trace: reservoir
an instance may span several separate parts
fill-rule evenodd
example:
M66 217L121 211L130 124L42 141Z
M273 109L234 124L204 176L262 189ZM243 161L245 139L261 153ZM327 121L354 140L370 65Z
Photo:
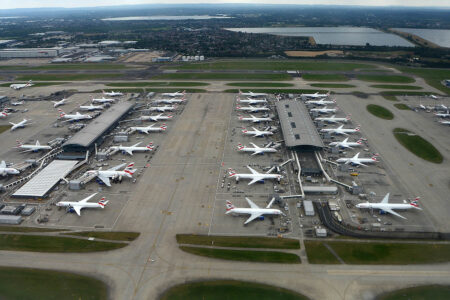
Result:
M446 29L429 29L409 28L393 28L396 30L401 31L406 33L410 33L418 36L442 47L449 47L450 49L450 30Z

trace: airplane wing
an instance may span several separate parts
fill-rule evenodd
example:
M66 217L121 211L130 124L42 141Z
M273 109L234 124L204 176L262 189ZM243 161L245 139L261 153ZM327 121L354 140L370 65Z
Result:
M5 161L1 161L0 166L0 168L6 168L6 162Z
M248 184L249 185L251 185L259 181L261 179L259 178L255 178L251 180Z
M120 169L126 165L126 163L125 163L118 165L107 170L110 171L116 171Z
M269 203L266 208L270 208L274 202L275 201L275 197L273 197Z
M245 221L244 225L245 225L254 220L262 215L262 213L252 213L249 218Z
M81 206L73 206L73 208L79 217L80 215L81 217Z
M80 203L86 203L88 201L98 193L93 193L95 194L92 194L89 196L77 202Z
M387 193L380 203L385 203L386 205L389 201L389 199L390 193Z
M128 148L129 149L127 149L124 151L130 155L133 155L133 150L132 150Z
M394 215L403 219L408 219L406 218L392 210L393 209L381 209L386 212Z
M248 165L247 167L251 172L251 173L255 175L259 175L259 173L250 167Z
M251 156L258 155L258 154L262 154L264 152L260 150L257 151L253 151L255 152L251 154Z
M252 209L259 209L260 207L255 204L255 203L248 198L247 197L245 198L247 202Z
M260 148L258 146L253 143L249 143L255 148Z
M109 186L110 187L111 185L109 177L105 176L101 174L98 174L97 176L101 181L105 183L105 185Z

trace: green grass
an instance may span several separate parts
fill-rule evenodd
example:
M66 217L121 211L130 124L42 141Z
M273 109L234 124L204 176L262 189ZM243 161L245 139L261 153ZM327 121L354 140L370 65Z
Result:
M177 234L176 237L178 243L182 244L205 245L210 246L229 247L252 248L261 248L284 249L299 249L300 247L299 241L295 239L281 238L257 237L235 236L212 236L204 235L182 234Z
M243 87L291 87L295 85L289 83L285 83L265 82L235 82L233 83L227 83L226 85L230 86Z
M383 95L402 96L427 96L433 93L429 92L419 91L383 91L379 93Z
M227 260L238 261L256 262L273 263L288 263L290 264L295 263L300 263L300 257L294 254L274 251L259 251L241 250L219 249L207 248L184 246L178 246L181 250L191 254L212 258Z
M358 75L355 77L359 80L372 82L391 83L411 83L416 81L412 78L407 76L399 75Z
M162 300L182 300L191 299L214 300L227 300L236 299L259 300L307 300L307 297L290 290L274 286L259 283L230 280L213 280L209 281L203 281L186 283L177 285L170 288L163 293L159 299Z
M123 74L115 73L102 73L92 74L89 73L85 74L41 74L21 75L17 76L15 80L24 80L29 81L27 80L40 81L75 81L88 80L107 79L116 78L124 75Z
M354 91L352 92L351 93L351 94L359 98L365 99L369 98L370 95L366 93L359 91Z
M52 232L67 231L67 229L46 228L35 227L15 226L0 226L0 231L3 232Z
M28 235L0 234L0 250L22 251L43 252L86 252L105 251L119 249L128 245L124 243L107 242L97 241L90 241L88 240L64 237L46 236Z
M132 82L116 82L104 84L107 86L112 87L156 87L154 86L161 87L159 86L166 87L180 87L187 86L191 87L200 86L205 86L209 85L209 83L197 82L136 82L130 81Z
M65 64L52 64L30 67L26 69L33 70L117 70L130 68L123 64L101 63L69 63Z
M73 273L39 269L6 267L0 267L0 298L10 300L32 300L36 299L57 300L72 299L95 300L104 300L108 299L108 288L105 283L97 279Z
M377 300L426 300L430 299L435 300L446 300L450 299L450 286L446 285L423 285L419 286L406 288L396 290L380 295L375 298Z
M380 118L387 120L392 120L394 117L393 113L391 111L384 107L377 105L373 104L369 104L366 108L370 113Z
M394 104L394 105L397 109L404 110L411 110L410 107L405 104L401 103L396 103L398 104Z
M0 125L0 134L10 129L12 125L8 125L10 124L6 125Z
M418 86L404 85L398 85L382 84L378 84L376 85L370 85L370 87L381 89L387 89L406 90L418 90L422 89L422 88Z
M180 91L180 89L174 88L118 88L116 89L110 89L96 90L89 92L92 93L102 93L102 91L108 92L115 91L113 92L134 93L141 93L145 91L146 93L153 92L161 93L168 92L175 92ZM188 93L201 93L208 92L204 89L196 89L188 88L186 89L182 89L185 90L187 94Z
M273 94L280 93L290 93L294 94L311 93L317 93L315 92L323 93L327 93L328 91L329 90L309 89L251 89L252 92L257 92ZM228 93L239 93L239 89L228 89L223 91L223 92ZM241 89L242 92L246 92L251 91L248 89Z
M292 80L292 77L288 74L278 74L250 73L165 73L167 74L158 75L151 78L157 80L264 80L277 81Z
M424 78L427 84L441 91L446 94L450 94L450 88L444 86L440 83L445 79L450 79L450 69L437 69L421 68L399 67L395 67L404 73L411 74Z
M41 87L46 86L59 85L66 84L69 82L33 82L33 87ZM0 84L0 87L9 87L9 86L14 83L12 81L11 83L4 83ZM21 82L25 84L27 82ZM18 82L14 82L15 83L17 83Z
M309 241L307 240L304 242L309 263L314 264L340 264L339 260L324 246L322 242L316 241Z
M311 81L347 81L350 79L344 75L340 74L305 74L301 76L304 80Z
M338 62L316 61L285 60L283 61L270 61L266 60L262 61L254 60L229 60L225 61L219 61L207 63L191 63L180 66L170 66L171 69L198 70L276 70L280 71L287 70L314 71L312 70L329 71L351 71L357 69L371 69L376 68L376 65L356 63Z
M313 83L309 85L313 87L326 88L354 88L355 86L350 84L346 84L332 83Z
M113 232L93 231L85 231L85 232L63 233L66 235L79 236L86 237L90 237L108 240L125 241L132 241L139 237L140 233L138 232Z
M411 152L417 156L421 158L430 162L437 163L442 163L443 159L442 155L431 143L419 136L405 129L401 128L395 128L393 131L394 135L398 142Z

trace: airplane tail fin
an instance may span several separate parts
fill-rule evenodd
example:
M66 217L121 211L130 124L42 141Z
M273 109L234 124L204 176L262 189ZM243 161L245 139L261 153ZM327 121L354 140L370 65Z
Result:
M160 126L161 130L163 130L163 131L167 129L167 125L166 124L162 124L161 128Z
M242 92L239 88L239 95L242 95Z
M241 150L245 147L241 144L238 144L237 148L239 149L237 150Z
M357 139L356 143L362 145L362 138L358 140Z
M20 140L16 140L17 146L18 147L22 146L23 144Z
M227 200L226 203L226 211L228 212L235 208L235 206L230 202L232 201Z
M374 154L371 158L373 161L378 162L377 158L379 157L378 153Z
M242 128L242 133L246 133L249 131L245 128Z
M106 206L109 201L107 199L106 201L104 197L102 197L98 202L99 205L103 208Z
M134 162L130 162L132 163L128 164L124 170L124 172L132 176L136 171L138 169L133 169L134 166Z
M409 204L415 208L420 209L418 201L419 201L420 197L416 197L413 201L409 202L411 203Z
M235 175L236 175L236 174L235 170L234 170L230 168L228 170L229 177L231 177Z
M329 96L330 96L330 91L328 91L326 95Z
M154 149L153 142L151 142L145 147L147 148L151 151Z
M64 117L66 114L63 110L59 109L58 110L59 114L60 112L60 117Z

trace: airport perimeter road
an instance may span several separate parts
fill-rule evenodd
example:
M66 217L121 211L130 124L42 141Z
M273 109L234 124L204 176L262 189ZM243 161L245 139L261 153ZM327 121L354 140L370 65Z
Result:
M182 114L172 123L163 142L152 160L151 165L138 180L130 200L124 208L114 229L137 231L141 232L141 236L127 247L115 251L87 254L53 254L1 251L0 265L45 268L79 272L103 279L112 287L110 299L154 299L168 287L190 280L221 278L257 281L296 290L313 299L371 299L379 292L418 283L450 283L450 264L411 266L385 266L311 265L306 263L297 265L267 264L221 261L190 255L179 250L175 238L176 233L207 233L212 214L217 181L234 95L230 94L195 94L190 97Z

